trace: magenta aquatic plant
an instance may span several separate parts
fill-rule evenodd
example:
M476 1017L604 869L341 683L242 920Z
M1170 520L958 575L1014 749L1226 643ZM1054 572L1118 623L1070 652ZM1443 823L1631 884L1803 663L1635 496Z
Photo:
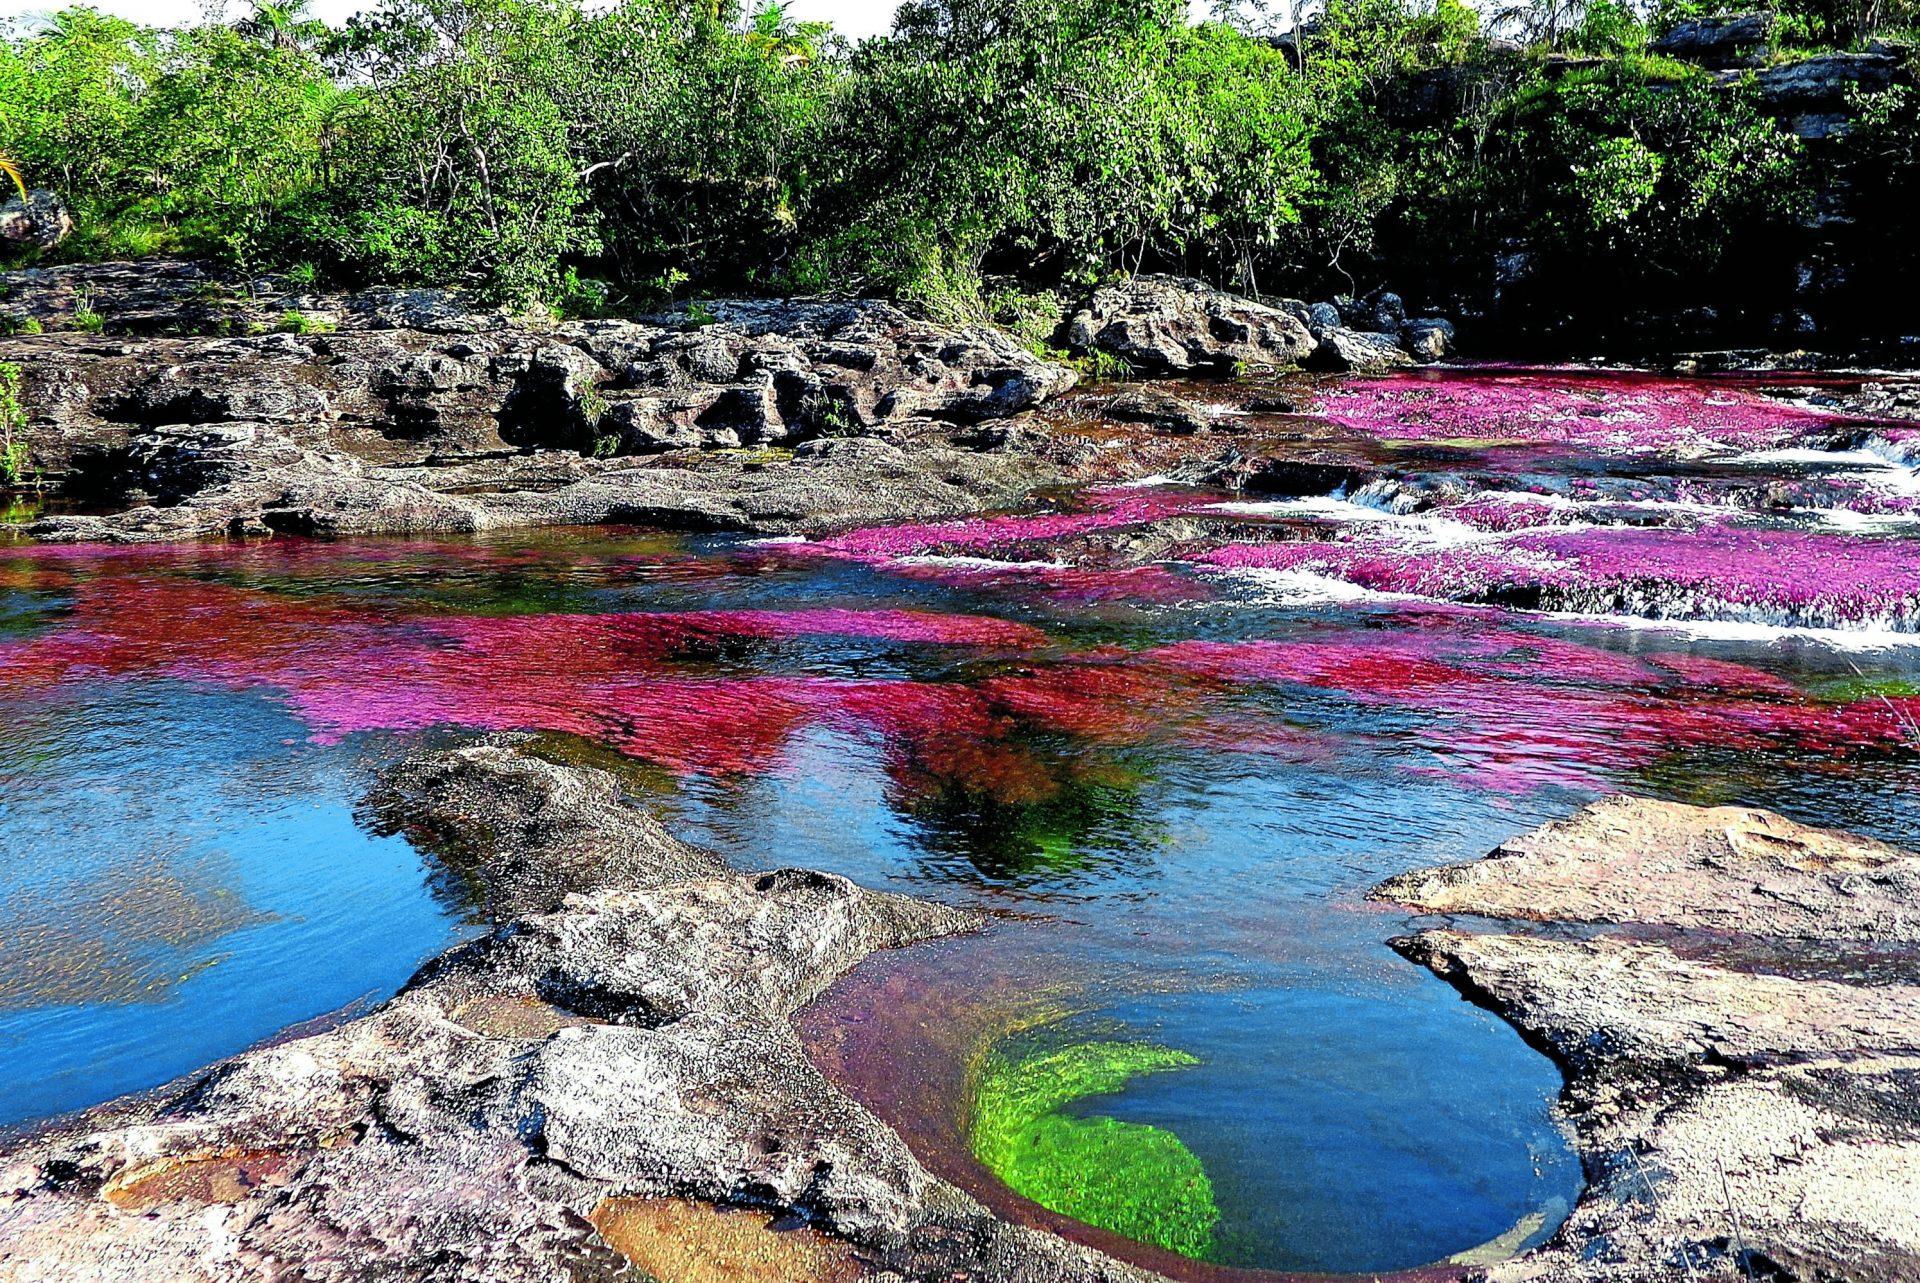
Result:
M1640 373L1498 367L1445 373L1443 378L1420 373L1338 383L1319 395L1315 412L1351 430L1376 439L1467 444L1505 442L1572 446L1591 452L1697 454L1723 448L1767 449L1832 431L1840 420L1817 410L1781 401L1744 382L1669 379Z
M1113 645L1077 649L1031 624L984 615L841 607L485 616L447 613L424 600L324 592L329 564L356 584L373 551L357 545L290 545L275 550L281 589L222 582L229 554L146 552L91 561L73 554L0 556L0 575L30 592L58 591L60 610L0 641L0 685L19 697L64 683L155 677L275 693L320 739L449 725L481 729L540 729L580 734L675 772L726 775L778 770L792 736L813 726L872 741L895 785L910 797L958 787L1009 804L1045 803L1082 755L1036 756L1034 735L1106 751L1153 745L1336 763L1363 732L1314 729L1237 704L1232 692L1250 686L1315 689L1356 708L1393 708L1417 715L1400 739L1403 766L1510 790L1563 782L1595 787L1664 752L1705 745L1840 752L1905 745L1920 698L1882 692L1837 703L1816 701L1767 671L1688 654L1636 655L1516 627L1502 610L1452 604L1349 611L1276 640L1191 640L1139 650ZM1910 592L1913 562L1903 544L1808 536L1780 545L1778 533L1540 529L1483 541L1498 551L1519 540L1562 587L1645 577L1726 593L1751 589L1831 597L1843 581L1857 595ZM1430 549L1417 555L1363 535L1331 542L1234 545L1213 554L1217 564L1305 566L1310 557L1346 574L1376 563L1400 586L1459 582ZM770 649L797 637L850 638L908 648L951 647L966 679L849 676ZM1686 547L1722 548L1733 560L1713 576L1688 559ZM1480 542L1444 555L1485 558ZM1488 590L1513 583L1481 567ZM420 564L446 564L416 544ZM1782 556L1805 563L1773 575Z
M1092 491L1083 496L1084 509L1070 511L992 516L933 523L911 523L864 528L791 547L855 557L896 558L930 554L982 555L1145 523L1201 509L1219 500L1217 495L1204 491L1156 487L1116 487Z
M1381 593L1663 619L1736 621L1802 627L1920 629L1920 545L1905 540L1711 524L1696 529L1607 527L1567 530L1531 530L1496 538L1442 541L1420 525L1374 526L1332 540L1228 545L1202 555L1202 563L1224 568L1300 571L1323 575Z

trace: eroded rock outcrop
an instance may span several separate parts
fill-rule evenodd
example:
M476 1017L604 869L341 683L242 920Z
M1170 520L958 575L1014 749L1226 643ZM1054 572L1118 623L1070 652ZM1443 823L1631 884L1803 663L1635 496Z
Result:
M1652 52L1689 61L1705 67L1722 69L1756 65L1765 58L1775 22L1770 12L1752 12L1687 18L1675 22L1651 43Z
M1151 375L1242 369L1284 369L1299 365L1316 346L1303 321L1288 312L1223 292L1191 279L1146 274L1096 291L1068 322L1066 332L1069 349L1079 353L1104 352L1125 362L1136 373Z
M74 225L71 213L57 194L41 189L31 189L0 203L0 247L46 249L56 247L71 234Z
M1484 1271L1490 1280L1675 1280L1685 1278L1901 1280L1920 1277L1920 974L1913 952L1920 856L1848 835L1810 828L1765 811L1614 799L1505 845L1484 861L1392 879L1374 895L1424 911L1612 927L1609 932L1546 935L1429 929L1395 945L1504 1017L1560 1063L1569 1078L1565 1102L1592 1186L1561 1230L1541 1249Z
M1894 83L1900 68L1896 58L1876 52L1835 52L1767 68L1754 76L1761 105L1768 112L1784 119L1789 130L1801 138L1816 141L1844 131L1853 115L1850 99L1854 94L1883 92Z
M192 263L68 267L11 274L7 304L47 330L0 338L0 357L23 368L28 445L36 466L105 514L51 519L29 531L40 539L141 541L274 532L322 534L465 532L513 526L628 520L702 529L794 530L809 524L957 514L1005 502L1052 477L1046 462L1018 449L979 450L954 444L972 425L1025 410L1073 386L1072 371L1037 358L991 327L943 327L878 301L726 302L645 321L542 324L481 308L457 292L387 290L327 298L248 292ZM779 451L753 459L706 455L693 467L675 454L868 437L877 449L791 460ZM280 303L289 329L257 334ZM61 328L83 311L103 330Z
M1019 450L959 449L938 435L908 451L877 440L834 443L856 448L796 450L791 457L764 460L729 455L676 466L673 460L598 460L560 452L502 456L449 465L376 466L338 452L300 449L271 433L256 433L244 442L223 433L221 447L243 446L255 452L207 469L190 456L167 467L168 477L205 473L214 484L165 504L150 503L107 515L59 515L26 526L27 535L48 542L155 542L221 536L288 534L335 537L384 533L465 533L541 526L628 523L683 530L787 533L918 518L963 516L1006 505L1057 475L1042 458ZM136 459L164 453L175 434L162 431L132 437L127 450Z
M422 753L390 775L380 809L477 853L468 873L496 887L521 916L428 965L395 1000L344 1026L247 1053L158 1092L78 1115L0 1156L0 1267L9 1277L88 1280L395 1279L549 1280L630 1277L619 1245L653 1207L686 1234L761 1235L769 1252L832 1266L836 1279L1124 1280L1145 1276L1084 1249L1003 1223L925 1172L896 1135L825 1081L788 1025L793 1013L869 952L968 928L967 912L861 889L841 878L794 869L738 876L657 830L601 771L540 761L509 742ZM696 1214L713 1203L754 1208L810 1225L795 1248L761 1223Z

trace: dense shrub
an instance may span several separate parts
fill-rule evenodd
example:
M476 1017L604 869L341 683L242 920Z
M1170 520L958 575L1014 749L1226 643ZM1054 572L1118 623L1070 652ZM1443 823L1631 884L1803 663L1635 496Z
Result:
M1495 265L1525 254L1527 288L1563 309L1621 317L1644 295L1763 309L1766 283L1736 265L1762 253L1786 270L1809 163L1742 87L1647 54L1647 25L1618 0L1531 0L1501 20L1540 39L1529 48L1484 38L1476 10L1456 0L1324 0L1306 34L1276 41L1221 22L1190 26L1181 0L911 0L889 37L850 45L822 26L792 22L776 2L750 12L729 0L384 0L368 14L334 30L269 5L234 26L148 29L76 8L0 39L0 152L72 202L82 231L65 253L191 252L347 280L465 282L504 296L596 311L727 291L883 292L952 312L979 313L983 276L1017 276L1025 292L1143 269L1181 269L1265 292L1361 291L1390 280L1406 294L1485 304L1497 285ZM1870 147L1905 156L1903 98L1864 128L1850 173L1871 169Z

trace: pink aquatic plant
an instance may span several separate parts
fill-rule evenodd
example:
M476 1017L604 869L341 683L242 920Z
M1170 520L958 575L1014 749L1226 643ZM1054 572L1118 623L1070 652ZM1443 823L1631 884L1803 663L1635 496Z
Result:
M902 524L864 528L797 546L844 556L894 558L935 553L980 555L1145 523L1191 512L1218 501L1218 496L1202 491L1155 487L1116 487L1088 492L1082 510L969 518L947 522Z
M0 643L0 685L18 697L65 683L158 677L274 694L322 738L443 726L564 731L588 737L675 772L726 775L778 770L793 736L812 726L872 741L894 787L910 798L956 786L1012 804L1046 800L1077 771L1100 771L1102 752L1148 745L1269 754L1287 760L1333 761L1354 732L1326 731L1237 703L1246 688L1317 691L1350 707L1404 710L1415 719L1395 734L1406 769L1454 775L1488 787L1595 786L1676 747L1795 748L1837 753L1904 745L1920 700L1897 696L1837 704L1816 702L1766 671L1691 655L1634 655L1515 627L1491 609L1445 606L1340 615L1281 640L1180 642L1138 651L1115 645L1072 651L1036 627L986 616L830 608L466 616L335 594L290 595L200 579L206 564L187 557L174 575L160 561L79 563L44 625ZM965 681L856 676L763 652L797 636L852 637L911 647L955 647ZM1101 751L1041 753L1035 735Z
M1371 591L1453 600L1526 605L1549 609L1670 619L1726 620L1822 628L1920 629L1920 546L1905 540L1716 525L1694 530L1629 527L1536 531L1462 542L1437 542L1419 528L1371 528L1334 540L1228 545L1201 556L1203 563L1225 568L1301 571L1337 578Z
M1505 441L1568 445L1595 452L1697 454L1728 447L1749 450L1771 448L1832 431L1842 421L1817 410L1781 401L1740 380L1673 380L1645 374L1558 369L1489 368L1347 381L1322 392L1315 407L1319 414L1361 434L1378 439L1464 443Z

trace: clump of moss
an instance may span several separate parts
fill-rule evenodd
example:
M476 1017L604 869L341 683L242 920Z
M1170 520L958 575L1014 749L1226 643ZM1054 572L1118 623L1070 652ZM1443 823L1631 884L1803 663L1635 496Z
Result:
M1219 1215L1211 1184L1198 1157L1171 1131L1103 1116L1082 1117L1061 1112L1072 1101L1116 1092L1135 1076L1191 1066L1199 1062L1186 1052L1149 1043L1096 1041L1016 1059L990 1050L975 1068L969 1138L976 1157L1014 1191L1051 1210L1088 1224L1197 1258L1210 1252Z

